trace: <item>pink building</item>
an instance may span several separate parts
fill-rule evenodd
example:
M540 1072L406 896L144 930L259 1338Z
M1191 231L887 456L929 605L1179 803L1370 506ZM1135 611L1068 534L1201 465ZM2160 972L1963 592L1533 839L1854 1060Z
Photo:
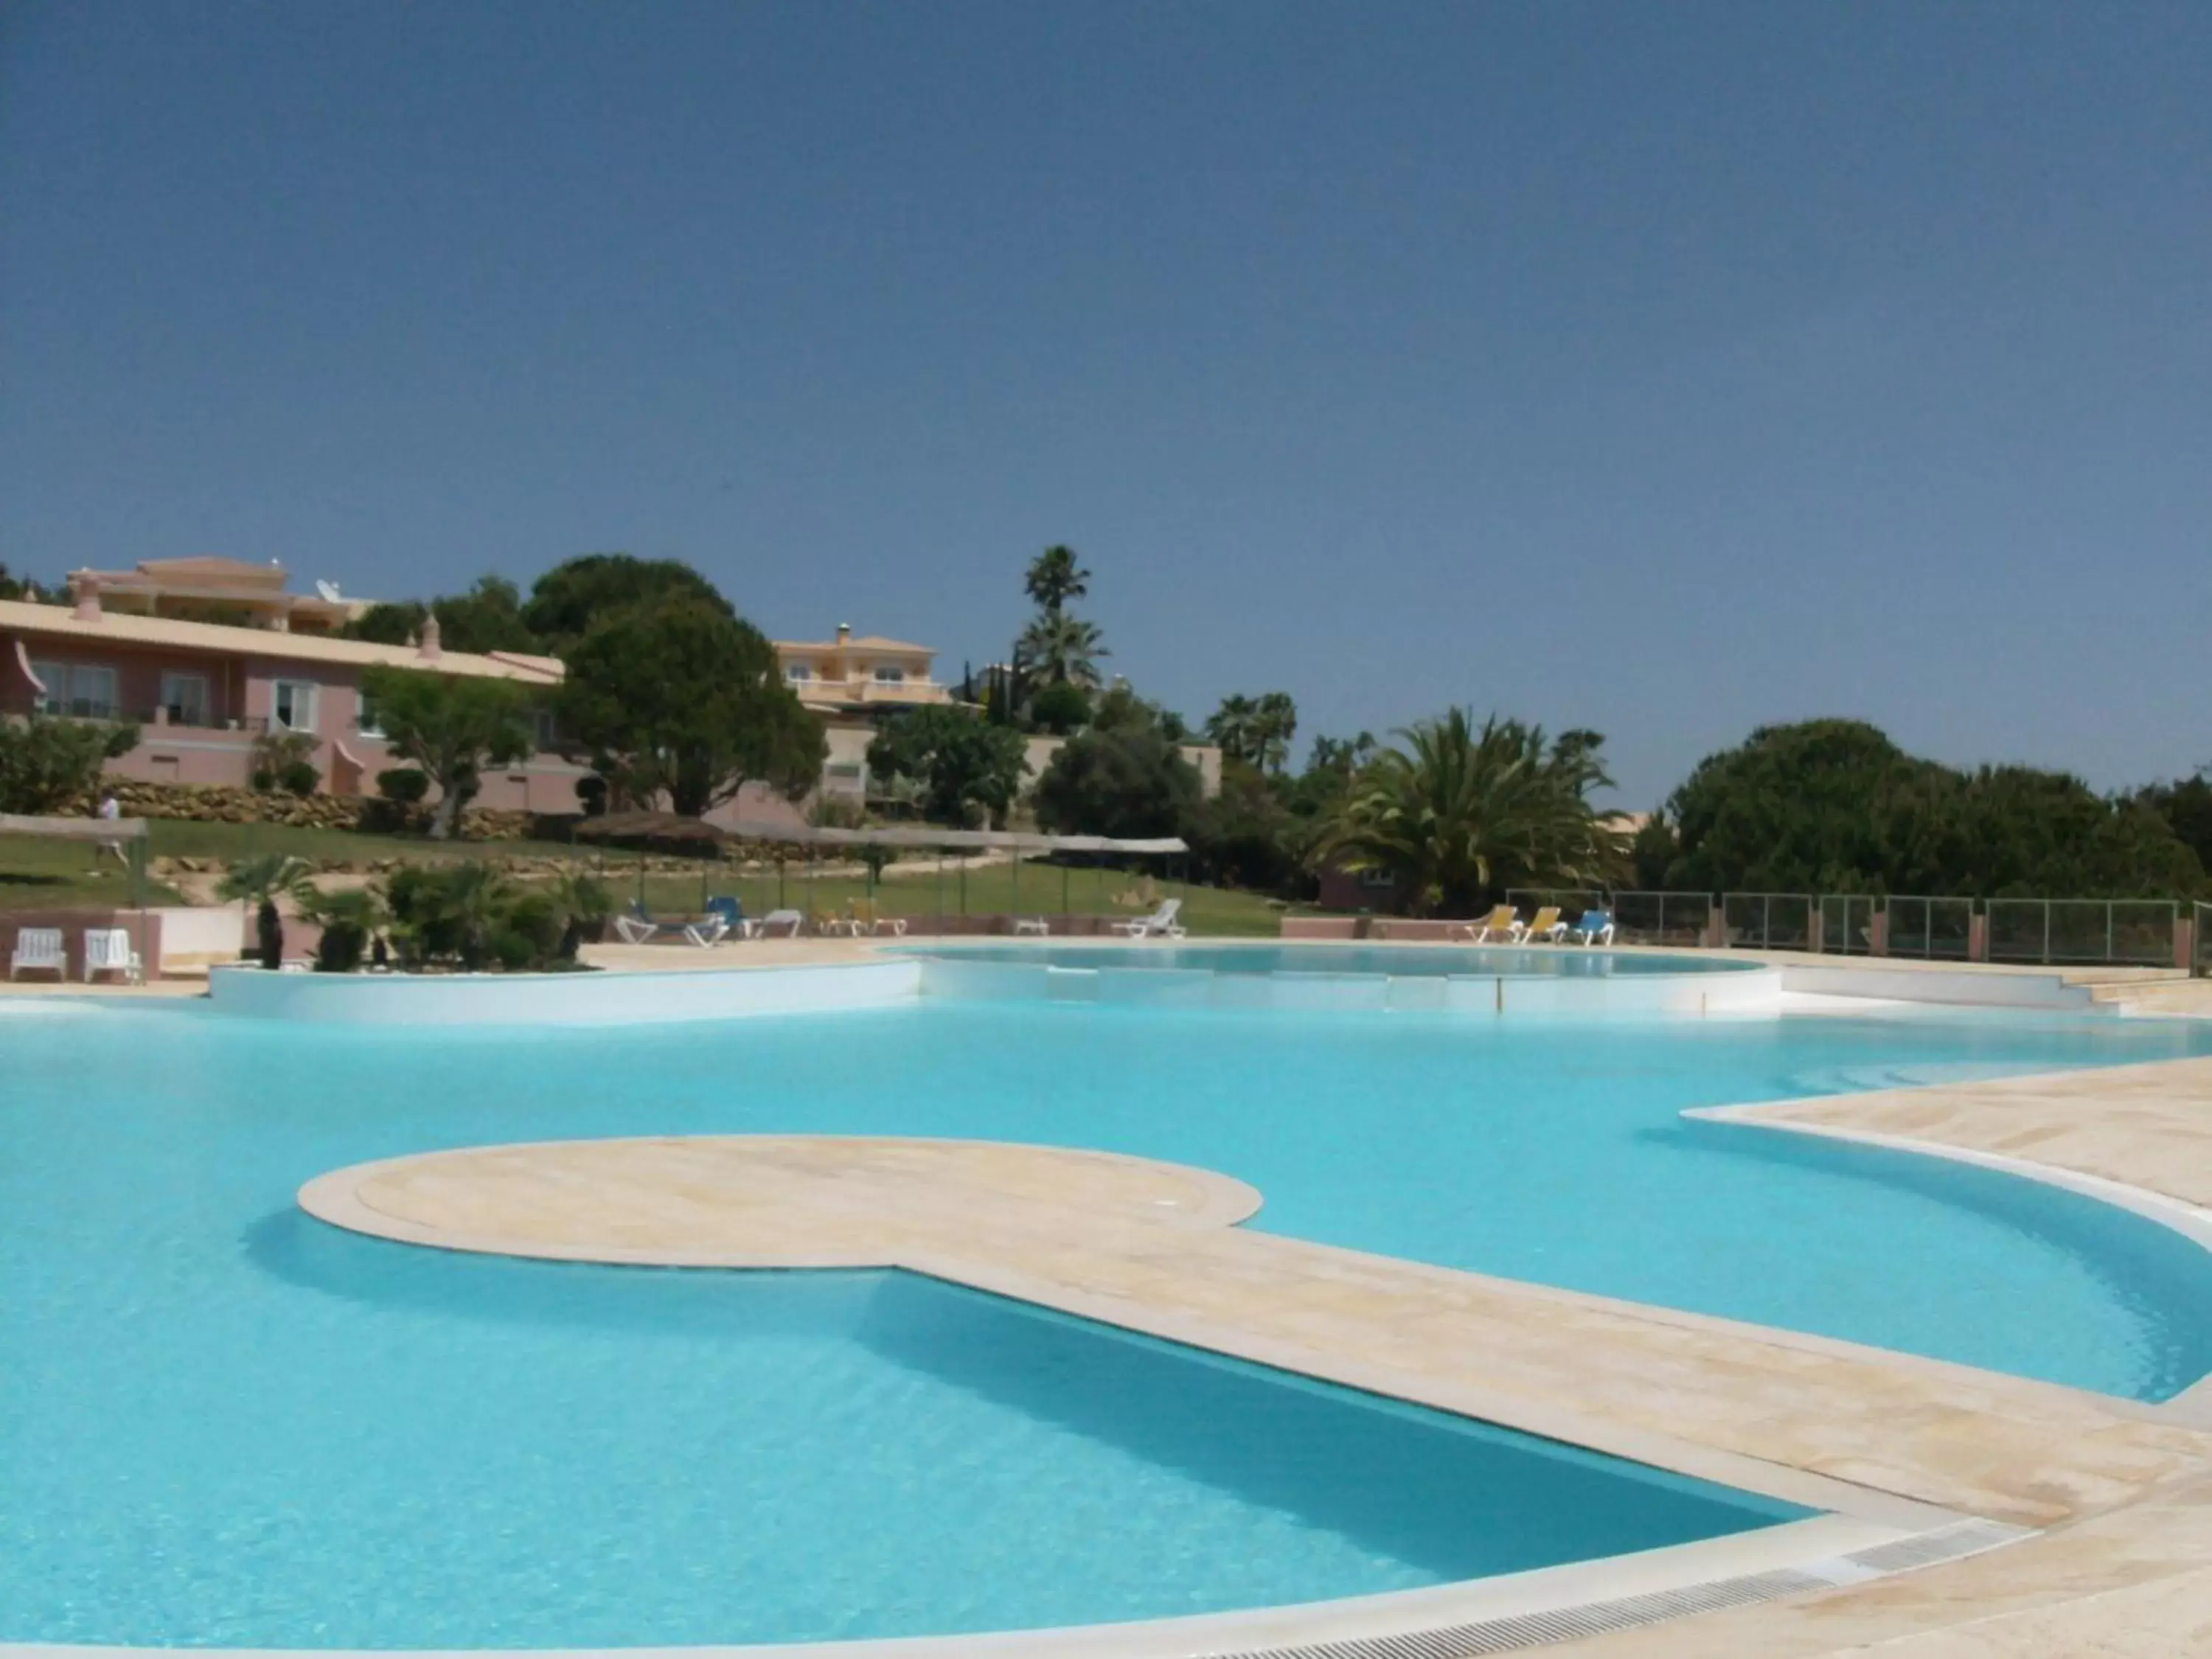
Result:
M0 713L31 710L138 722L143 738L133 752L108 764L113 775L156 781L244 787L249 783L255 738L270 732L301 732L318 740L313 759L325 790L344 795L374 793L376 772L404 763L392 757L359 691L362 670L378 665L500 678L544 689L558 685L563 671L556 659L502 653L482 655L441 651L434 623L419 646L384 646L291 627L308 616L277 601L282 572L272 589L269 568L204 558L143 565L121 609L104 604L103 573L77 573L71 608L0 600ZM542 750L524 763L486 775L478 805L554 812L577 811L575 784L586 769ZM244 626L166 613L170 597L204 611L210 608L254 619ZM189 566L190 594L161 592L168 567ZM233 585L252 602L229 611ZM311 609L317 624L328 607L345 602L330 599Z

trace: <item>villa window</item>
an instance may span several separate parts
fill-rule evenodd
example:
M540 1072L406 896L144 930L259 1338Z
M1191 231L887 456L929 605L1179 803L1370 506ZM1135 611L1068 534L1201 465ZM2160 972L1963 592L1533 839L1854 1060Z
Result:
M170 725L204 728L209 725L209 683L204 675L166 672L161 676L160 701Z
M372 697L364 690L358 693L355 719L356 730L362 736L373 738L382 738L385 735L380 714Z
M786 664L783 672L785 679L790 683L805 683L813 678L811 665L801 663Z
M44 688L43 694L35 700L36 713L51 715L64 713L68 695L68 669L65 665L33 659L28 664L32 675Z
M40 713L97 719L112 719L117 714L117 676L113 668L34 661L30 665L33 675L46 689L37 705Z
M315 725L317 685L311 682L279 680L273 683L272 713L273 724L282 729L295 732L314 732Z
M1362 887L1371 889L1390 889L1396 885L1396 877L1393 872L1377 870L1361 872L1360 881Z
M901 666L893 665L878 664L873 670L873 679L878 684L903 684L907 678L906 670Z

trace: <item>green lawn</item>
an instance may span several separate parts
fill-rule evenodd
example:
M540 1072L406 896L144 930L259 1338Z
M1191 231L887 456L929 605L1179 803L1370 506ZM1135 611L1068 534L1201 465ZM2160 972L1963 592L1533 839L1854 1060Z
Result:
M1184 898L1183 921L1194 933L1272 937L1279 931L1280 905L1260 895L1165 881L1124 871L1071 868L1024 860L1018 872L1006 864L970 866L963 880L955 867L937 877L925 867L891 866L872 893L865 876L821 877L810 883L804 863L775 873L736 875L730 866L702 863L697 874L655 872L644 876L643 898L653 915L696 915L708 895L735 893L750 915L791 907L823 916L859 914L924 918L937 915L1072 912L1121 918L1147 913L1162 896ZM434 843L421 838L268 825L152 820L149 830L149 856L230 861L270 852L357 865L398 857L426 863L485 857L557 857L602 875L622 902L640 896L637 854L526 840ZM0 912L131 902L131 878L114 858L86 843L18 836L0 836ZM173 888L149 880L147 903L179 902Z
M149 904L174 903L179 901L174 890L159 882L147 881L143 895L134 887L131 872L111 854L88 842L0 834L0 913L125 906L141 901Z

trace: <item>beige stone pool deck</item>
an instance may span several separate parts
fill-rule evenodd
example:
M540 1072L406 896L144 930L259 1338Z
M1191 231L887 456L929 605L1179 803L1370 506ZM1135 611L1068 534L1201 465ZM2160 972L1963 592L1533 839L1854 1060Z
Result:
M572 1259L700 1265L900 1267L1152 1334L1817 1504L1843 1482L1865 1515L1925 1505L2034 1530L2034 1536L1982 1555L1846 1587L1545 1646L1545 1653L1675 1659L1803 1659L1864 1653L1911 1659L2212 1656L2212 1411L2201 1398L2152 1407L1845 1343L1334 1249L1234 1224L1260 1200L1233 1176L1093 1154L959 1143L706 1136L464 1150L333 1173L303 1191L302 1202L332 1222L420 1243ZM2212 1060L1784 1103L1732 1115L2026 1159L2199 1206L2212 1196Z

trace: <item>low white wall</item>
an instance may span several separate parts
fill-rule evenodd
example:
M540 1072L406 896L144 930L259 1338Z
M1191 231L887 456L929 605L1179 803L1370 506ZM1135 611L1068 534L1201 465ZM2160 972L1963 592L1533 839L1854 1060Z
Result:
M1239 974L1168 968L1064 968L1000 960L965 961L951 955L922 958L921 992L925 996L984 1000L1028 999L1278 1012L1429 1012L1462 1014L1565 1017L1744 1013L1775 1011L1780 1004L1781 971L1774 969L1607 975L1391 975L1382 974Z
M912 959L887 958L862 963L649 973L580 972L544 975L330 975L226 966L211 973L210 1001L218 1012L252 1017L357 1024L620 1024L677 1022L882 1006L912 1000L919 992L920 964Z
M155 913L160 918L159 938L162 967L235 962L240 956L246 922L240 906L234 904L207 907L161 907Z
M1856 963L1850 965L1821 966L1785 965L1780 969L1786 991L1948 1004L2053 1009L2085 1009L2094 1006L2094 999L2087 988L2068 985L2058 973L1923 969Z

